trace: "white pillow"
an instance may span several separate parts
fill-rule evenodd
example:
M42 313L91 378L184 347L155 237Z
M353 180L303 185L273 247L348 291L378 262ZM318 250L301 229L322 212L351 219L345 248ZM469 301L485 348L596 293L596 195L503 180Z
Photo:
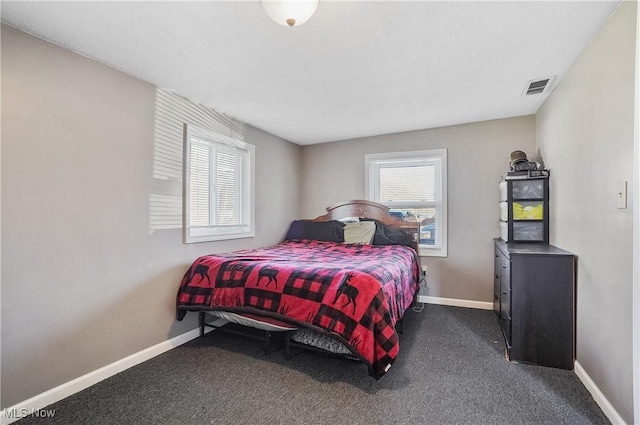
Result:
M344 228L344 239L345 243L366 244L371 244L375 233L376 227L375 222L371 221L365 221L361 222L357 222L347 223Z

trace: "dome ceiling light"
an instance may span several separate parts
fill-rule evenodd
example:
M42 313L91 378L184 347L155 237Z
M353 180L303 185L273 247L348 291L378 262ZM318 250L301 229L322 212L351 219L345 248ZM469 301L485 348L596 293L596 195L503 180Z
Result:
M268 15L278 24L291 27L298 26L307 21L315 12L318 4L318 0L261 0L263 6Z

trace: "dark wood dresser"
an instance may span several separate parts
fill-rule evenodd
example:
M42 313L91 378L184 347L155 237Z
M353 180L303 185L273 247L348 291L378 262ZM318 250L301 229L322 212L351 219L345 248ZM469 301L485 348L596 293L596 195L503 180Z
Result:
M498 317L506 344L507 355L510 361L573 370L575 355L575 258L573 254L548 244L530 243L507 243L500 239L495 239L494 294L494 311Z

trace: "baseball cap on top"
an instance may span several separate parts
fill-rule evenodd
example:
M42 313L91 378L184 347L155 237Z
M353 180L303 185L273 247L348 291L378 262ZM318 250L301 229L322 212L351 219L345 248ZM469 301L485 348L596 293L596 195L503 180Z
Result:
M512 165L521 162L526 162L528 161L526 153L522 151L518 150L511 152L510 157L511 161L510 162Z

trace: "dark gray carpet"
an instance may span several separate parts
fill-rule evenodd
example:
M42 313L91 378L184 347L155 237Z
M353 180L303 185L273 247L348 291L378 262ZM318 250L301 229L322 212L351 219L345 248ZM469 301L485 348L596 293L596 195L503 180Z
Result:
M573 372L543 367L513 364L505 360L502 336L494 312L460 308L426 305L421 313L410 311L405 316L400 355L388 373L377 382L369 377L363 364L342 359L324 357L306 352L286 361L281 351L264 356L258 341L225 333L213 332L106 380L47 408L57 411L54 419L28 418L18 421L19 425L51 423L60 424L386 424L608 424L607 419Z

